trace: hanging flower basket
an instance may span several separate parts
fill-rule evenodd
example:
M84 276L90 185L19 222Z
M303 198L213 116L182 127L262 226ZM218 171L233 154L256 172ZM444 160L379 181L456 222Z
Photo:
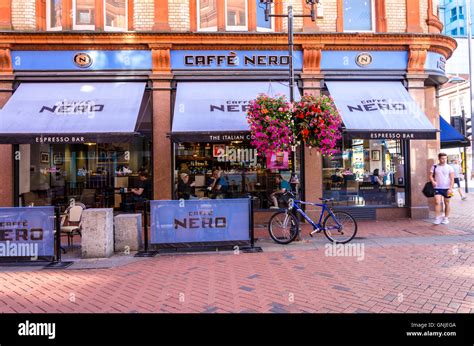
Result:
M252 137L251 145L255 146L259 154L266 155L272 152L287 152L291 151L291 146L294 145L294 122L290 104L283 95L272 98L264 94L260 94L255 100L251 100L249 104L249 108L247 112L247 120L250 126Z
M300 101L294 103L293 108L293 113L296 120L295 135L297 139L309 147L319 149L323 155L333 155L339 151L335 148L338 140L342 137L341 130L342 120L336 107L333 102L332 98L325 95L318 97L308 95L304 95Z

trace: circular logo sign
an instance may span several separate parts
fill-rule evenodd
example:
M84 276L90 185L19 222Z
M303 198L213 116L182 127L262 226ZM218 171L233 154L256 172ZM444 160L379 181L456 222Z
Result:
M371 55L368 53L361 53L357 55L356 60L357 65L361 67L366 67L371 64L373 59Z
M86 68L92 65L93 61L91 57L91 56L86 53L77 53L74 57L74 61L75 65L81 68Z

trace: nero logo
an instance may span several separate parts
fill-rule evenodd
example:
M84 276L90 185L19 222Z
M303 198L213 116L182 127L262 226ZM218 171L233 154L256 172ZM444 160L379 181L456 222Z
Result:
M92 114L96 112L101 112L105 109L103 104L97 104L93 101L62 101L58 102L52 106L42 106L39 112L41 113L46 112L50 112L50 113L66 115L67 114Z
M221 104L215 105L211 104L210 107L210 112L246 112L249 108L249 101L239 100L227 100L225 104Z
M187 229L208 228L226 228L227 224L227 219L224 217L218 217L214 218L210 217L206 217L202 218L185 218L181 220L174 219L174 229L183 228Z
M379 110L384 111L403 111L407 109L406 104L399 102L392 102L382 99L381 100L377 99L367 100L361 101L361 105L347 105L348 110L351 112L367 112Z

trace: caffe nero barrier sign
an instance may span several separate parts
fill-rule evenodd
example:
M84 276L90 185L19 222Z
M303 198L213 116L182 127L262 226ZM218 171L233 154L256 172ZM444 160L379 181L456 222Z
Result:
M158 244L212 243L217 242L250 242L250 236L249 224L250 214L250 208L248 199L217 200L163 200L151 201L151 244Z
M171 58L171 65L172 69L249 69L253 70L258 69L282 69L287 70L289 66L290 60L287 51L249 51L245 50L237 51L212 50L192 51L186 51L174 50L170 52ZM302 51L295 51L293 54L293 65L296 70L302 69Z
M54 207L30 207L0 208L0 262L7 257L28 257L32 258L42 256L54 256Z

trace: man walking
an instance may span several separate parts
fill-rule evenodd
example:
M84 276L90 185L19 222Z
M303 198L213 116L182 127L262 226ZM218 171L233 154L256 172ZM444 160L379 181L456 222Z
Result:
M462 199L462 200L466 200L466 198L467 197L463 196L461 187L460 182L460 177L462 173L462 168L460 165L458 160L454 160L451 165L453 167L454 171L454 184L456 184L458 188L459 193Z
M429 178L433 185L435 192L435 212L436 218L433 224L449 224L450 203L450 199L453 195L454 177L454 168L447 164L447 155L444 153L439 153L438 156L439 163L431 168ZM444 203L444 219L442 216L442 206Z

